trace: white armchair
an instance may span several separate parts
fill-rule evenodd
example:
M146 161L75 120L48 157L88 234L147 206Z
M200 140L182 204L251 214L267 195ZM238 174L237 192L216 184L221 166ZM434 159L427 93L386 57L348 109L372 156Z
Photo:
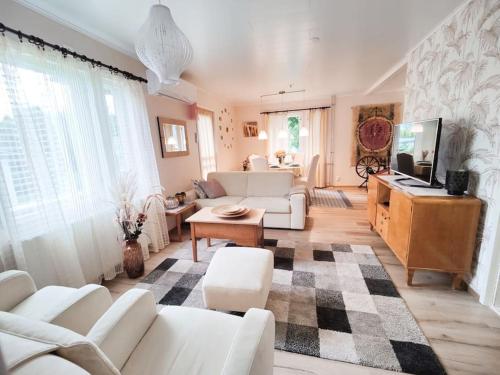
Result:
M23 316L32 319L55 324L81 334L86 334L98 319L112 305L112 299L108 290L101 285L90 284L78 289L59 286L47 286L38 291L33 280L27 272L16 270L11 270L0 273L0 310Z
M158 311L152 292L140 289L132 289L120 297L104 314L85 337L43 322L32 321L32 329L26 318L0 312L0 344L8 348L4 354L8 368L13 375L24 375L26 367L33 369L32 363L43 358L47 361L37 371L50 370L52 375L65 374L82 374L87 371L93 374L151 375L162 374L176 375L196 374L249 375L271 375L273 371L274 341L274 316L269 310L251 309L242 317L209 310L175 306L168 306ZM78 366L73 370L69 370L73 364Z

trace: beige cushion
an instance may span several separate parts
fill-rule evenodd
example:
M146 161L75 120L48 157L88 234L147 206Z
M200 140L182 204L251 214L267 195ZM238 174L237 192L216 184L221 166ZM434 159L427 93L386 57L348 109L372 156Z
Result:
M268 250L248 247L225 247L217 250L210 263L202 284L203 297L207 308L225 310L245 312L252 307L259 308L265 307L272 280L274 261L272 252Z
M137 346L122 371L122 375L149 375L166 374L173 375L196 374L220 374L236 332L242 321L239 317L201 309L173 306L167 306L162 309L146 334Z
M198 209L206 207L215 207L221 205L228 205L237 204L242 201L245 197L235 196L224 196L219 198L211 199L197 199L196 202Z
M246 196L247 192L247 173L245 172L229 171L231 172L212 172L207 175L207 180L216 179L222 186L226 192L227 196Z
M207 196L207 198L212 199L228 195L226 193L226 192L220 183L215 179L211 179L207 181L201 181L200 180L199 185L203 190Z
M271 171L267 172L248 172L248 186L246 196L251 197L287 197L293 184L294 176L291 172L280 172Z
M290 207L290 203L289 199L285 198L275 197L250 197L241 201L239 204L251 208L262 208L266 209L266 213L287 213L287 214L291 212Z
M51 324L30 319L17 315L5 312L0 312L0 342L8 368L12 369L42 354L53 352L83 368L91 374L100 375L118 375L119 372L97 346L86 338L67 329Z

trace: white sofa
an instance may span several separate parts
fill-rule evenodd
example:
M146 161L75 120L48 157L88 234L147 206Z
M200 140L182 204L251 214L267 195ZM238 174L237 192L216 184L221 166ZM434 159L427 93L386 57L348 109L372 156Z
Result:
M306 196L304 191L298 191L294 186L294 175L289 172L277 172L273 171L263 172L213 172L208 174L207 180L216 179L225 189L227 196L211 199L196 199L197 208L210 207L227 204L240 204L252 208L266 208L263 225L267 228L304 229L306 216Z
M165 307L158 312L152 292L140 289L132 289L120 297L104 314L92 328L86 337L61 327L0 311L0 343L6 364L12 375L36 374L52 374L135 375L155 375L159 374L180 375L192 374L253 375L271 375L273 370L274 342L274 318L272 312L252 308L243 317L207 310L174 306Z
M109 292L104 286L89 284L78 289L60 286L46 286L38 291L33 280L27 272L16 270L10 270L0 273L0 311L4 311L29 318L55 324L64 327L81 334L86 334L95 323L112 304L112 298Z

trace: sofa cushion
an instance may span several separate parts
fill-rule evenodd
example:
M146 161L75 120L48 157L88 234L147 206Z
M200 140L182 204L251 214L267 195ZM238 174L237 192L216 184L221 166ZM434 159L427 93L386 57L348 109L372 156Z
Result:
M205 180L200 180L194 179L196 180L192 180L192 185L197 197L203 199L208 197L202 188L201 189L200 182L202 182Z
M162 309L148 331L137 346L122 370L122 375L146 375L167 374L171 375L198 374L221 374L227 356L236 333L242 322L242 318L218 312L179 306L167 306Z
M205 193L207 197L207 198L212 199L220 197L225 196L227 195L225 190L219 182L215 179L211 179L207 181L201 181L199 182L199 186Z
M56 308L71 296L75 292L74 288L58 286L46 286L27 298L12 309L10 312L19 315L29 318L42 321L51 321L55 316L50 312Z
M278 213L289 214L291 211L290 206L290 202L288 198L270 197L247 197L238 204L251 208L262 208L266 209L266 213Z
M267 172L248 172L248 184L246 196L251 197L286 197L289 193L294 181L294 175L290 172L279 172L269 171Z
M226 192L227 195L232 196L247 196L247 173L245 172L229 171L231 172L212 172L207 175L207 180L216 179L222 186Z
M42 354L53 352L81 367L92 374L107 375L120 375L119 371L96 345L87 338L67 329L51 324L30 319L17 315L5 312L0 312L0 341L8 369L14 368Z
M242 201L245 197L237 196L224 196L219 198L211 199L197 199L196 202L198 208L211 207L215 207L221 205L228 205L237 204Z
M83 369L75 364L61 357L51 354L47 354L36 357L17 366L14 370L9 373L12 375L31 375L36 374L41 375L46 374L57 375L55 374L86 375L93 375Z

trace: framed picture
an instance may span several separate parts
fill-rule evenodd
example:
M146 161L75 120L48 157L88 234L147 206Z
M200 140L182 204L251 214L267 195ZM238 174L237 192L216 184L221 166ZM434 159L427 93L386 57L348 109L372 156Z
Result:
M189 148L187 134L186 123L185 121L172 119L161 117L157 117L158 127L160 138L162 158L166 158L180 156L185 156L189 154Z
M255 121L251 121L249 122L244 122L243 125L243 129L244 137L257 137L258 135L258 123Z

